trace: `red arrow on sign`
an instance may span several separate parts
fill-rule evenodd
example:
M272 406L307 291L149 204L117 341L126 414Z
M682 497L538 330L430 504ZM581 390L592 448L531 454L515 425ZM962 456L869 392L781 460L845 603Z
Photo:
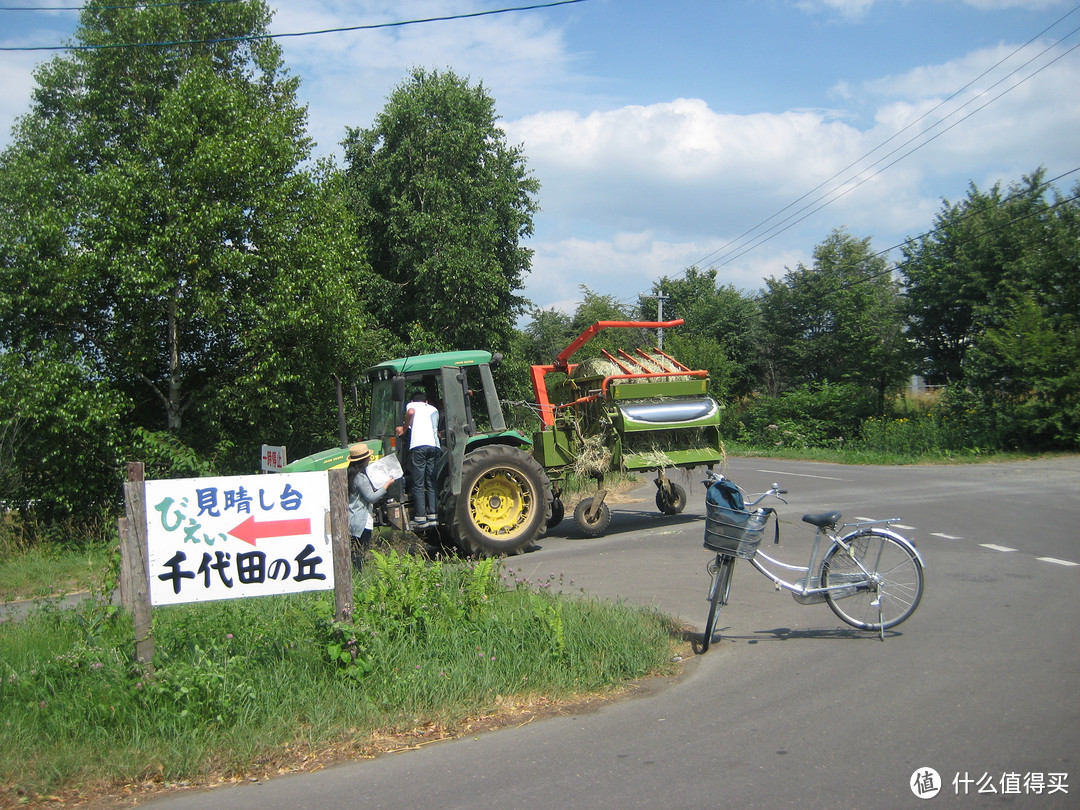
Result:
M258 539L277 537L304 535L311 533L311 522L309 518L298 519L256 522L255 517L252 516L227 533L241 540L255 546Z

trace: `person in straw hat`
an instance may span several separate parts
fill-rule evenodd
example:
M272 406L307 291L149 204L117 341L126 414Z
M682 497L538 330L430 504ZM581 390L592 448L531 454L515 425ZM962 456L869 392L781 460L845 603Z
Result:
M388 488L395 480L391 478L383 487L375 489L365 471L373 454L366 443L356 443L349 446L348 486L350 511L349 524L352 537L352 562L355 569L360 570L362 563L362 553L369 545L374 525L373 514L373 505L386 496Z

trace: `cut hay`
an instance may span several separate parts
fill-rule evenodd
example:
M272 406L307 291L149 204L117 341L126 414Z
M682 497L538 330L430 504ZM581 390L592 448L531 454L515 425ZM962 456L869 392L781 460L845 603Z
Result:
M605 446L604 437L599 434L582 438L580 450L574 461L572 468L575 473L583 477L587 477L605 473L610 470L612 455L610 449Z
M630 353L631 359L619 357L620 364L604 358L592 358L582 361L574 370L570 377L572 381L590 380L598 378L615 377L629 373L634 374L668 374L667 381L685 381L693 378L679 372L683 370L674 366L663 355L644 353ZM658 378L645 378L641 379L613 379L611 385L636 384L654 382Z

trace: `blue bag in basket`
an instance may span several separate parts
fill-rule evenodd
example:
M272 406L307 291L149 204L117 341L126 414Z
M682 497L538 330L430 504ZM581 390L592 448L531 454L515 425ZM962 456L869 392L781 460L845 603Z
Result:
M738 487L726 479L714 482L708 489L706 496L707 503L724 506L736 511L745 512L744 500L741 492Z
M704 546L712 550L748 559L753 557L760 542L763 529L771 510L760 510L754 514L746 510L742 494L739 488L725 479L713 483L706 492L706 528Z

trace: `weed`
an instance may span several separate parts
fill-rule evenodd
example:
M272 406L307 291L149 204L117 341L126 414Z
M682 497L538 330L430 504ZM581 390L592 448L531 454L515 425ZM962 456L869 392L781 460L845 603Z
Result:
M562 594L563 579L554 573L539 582L518 585L498 560L433 561L378 551L355 583L355 612L348 622L334 622L332 594L308 593L155 608L155 671L149 677L133 662L134 628L129 613L105 610L100 600L89 600L75 610L44 606L21 621L0 624L0 749L9 752L0 763L0 803L62 791L87 781L122 784L137 779L198 780L213 772L243 773L255 761L289 756L289 752L349 747L362 751L372 737L431 724L452 731L471 717L491 713L503 701L543 695L553 698L601 690L667 667L674 633L669 621L651 611Z

